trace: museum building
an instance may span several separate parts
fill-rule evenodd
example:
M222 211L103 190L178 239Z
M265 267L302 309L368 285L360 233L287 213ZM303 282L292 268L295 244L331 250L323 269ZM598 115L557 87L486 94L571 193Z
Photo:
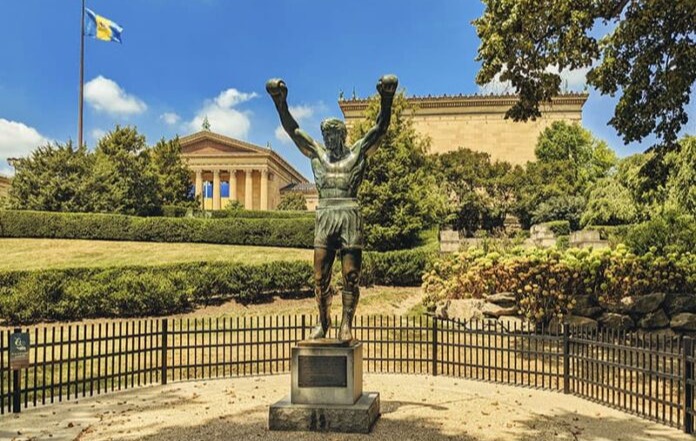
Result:
M582 109L588 97L588 93L565 93L540 106L542 116L533 121L517 122L505 118L505 113L518 99L513 95L472 95L411 97L406 99L412 107L412 121L417 132L431 139L430 154L437 154L456 150L461 147L490 154L492 160L501 160L520 165L535 160L534 151L539 134L556 121L582 124ZM263 210L274 210L284 193L300 193L306 198L308 210L316 209L318 195L315 186L273 150L204 130L181 139L182 154L192 169L196 195L201 195L205 208L211 210L223 209L230 201L239 201L246 209ZM348 127L363 118L369 99L339 99L338 103Z

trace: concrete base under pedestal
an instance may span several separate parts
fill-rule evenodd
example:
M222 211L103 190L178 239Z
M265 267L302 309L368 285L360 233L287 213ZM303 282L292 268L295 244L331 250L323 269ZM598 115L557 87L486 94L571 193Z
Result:
M363 394L354 405L299 404L293 404L288 396L272 405L269 410L269 429L275 431L306 431L329 432L358 433L369 433L373 425L380 416L380 406L379 393L369 392Z

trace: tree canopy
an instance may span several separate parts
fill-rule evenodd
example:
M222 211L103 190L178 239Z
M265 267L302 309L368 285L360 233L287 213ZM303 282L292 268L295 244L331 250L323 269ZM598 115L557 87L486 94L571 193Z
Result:
M486 8L482 16L473 22L481 41L477 58L483 64L476 78L477 84L484 85L497 78L501 81L508 81L519 95L519 100L506 114L515 120L533 119L540 116L539 104L560 93L561 78L558 72L572 69L589 68L586 82L604 94L621 96L609 122L623 138L624 142L639 141L654 133L664 146L674 147L680 131L687 121L686 105L690 102L691 89L696 79L696 8L692 0L483 0ZM599 22L614 29L599 39L593 31Z
M365 176L358 195L364 223L365 238L368 246L374 249L385 250L411 247L418 241L419 233L435 223L444 209L444 199L438 191L434 176L427 171L426 164L427 160L426 153L429 146L429 139L418 134L414 128L409 113L409 107L402 91L394 97L391 122L388 131L374 155L369 158ZM350 138L354 140L363 137L376 121L380 104L379 97L371 98L362 120L355 123L351 129Z
M306 199L302 193L296 192L289 192L282 195L281 199L277 207L278 210L301 211L307 211Z

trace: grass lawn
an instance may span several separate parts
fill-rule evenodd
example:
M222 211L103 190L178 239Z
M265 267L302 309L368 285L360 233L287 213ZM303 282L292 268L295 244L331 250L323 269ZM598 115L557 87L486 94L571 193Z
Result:
M51 269L74 267L139 265L156 265L194 261L218 261L239 262L251 264L282 260L303 260L311 261L313 250L307 249L190 243L166 243L47 239L0 239L0 271Z

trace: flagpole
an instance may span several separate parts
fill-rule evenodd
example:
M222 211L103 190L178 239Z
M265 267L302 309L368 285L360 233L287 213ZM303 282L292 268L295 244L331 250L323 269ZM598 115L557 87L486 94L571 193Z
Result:
M80 57L79 91L78 120L78 148L81 148L83 144L83 100L84 78L84 32L85 10L85 0L82 0L81 21Z

